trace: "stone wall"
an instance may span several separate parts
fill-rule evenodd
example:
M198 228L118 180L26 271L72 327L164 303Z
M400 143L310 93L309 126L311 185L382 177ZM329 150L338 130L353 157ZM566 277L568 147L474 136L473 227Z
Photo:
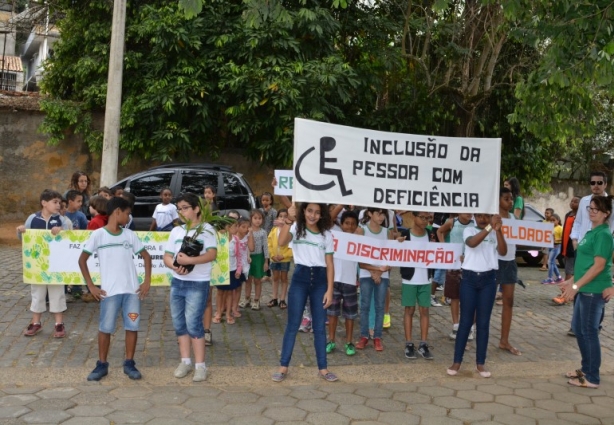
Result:
M56 146L48 146L46 137L37 131L45 115L37 111L17 109L13 107L8 108L0 106L0 189L3 195L0 205L0 215L3 221L12 220L23 220L31 213L39 209L39 195L46 188L55 189L62 193L67 190L72 173L80 170L89 174L94 189L99 186L100 170L100 158L89 153L87 147L78 135L68 134L64 142ZM209 158L192 158L190 162L212 162L232 166L234 170L244 174L256 194L271 190L270 183L274 174L273 170L244 158L239 150L226 150L216 161ZM140 159L131 160L126 166L119 165L118 180L136 172L144 170L158 164ZM99 115L95 121L96 125L102 127L103 116Z

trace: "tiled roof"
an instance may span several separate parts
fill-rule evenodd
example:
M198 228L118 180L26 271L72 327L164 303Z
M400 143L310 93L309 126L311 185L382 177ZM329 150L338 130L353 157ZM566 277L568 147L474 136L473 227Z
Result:
M23 72L23 68L21 58L17 56L4 56L4 64L2 61L3 56L0 55L0 68L12 72Z

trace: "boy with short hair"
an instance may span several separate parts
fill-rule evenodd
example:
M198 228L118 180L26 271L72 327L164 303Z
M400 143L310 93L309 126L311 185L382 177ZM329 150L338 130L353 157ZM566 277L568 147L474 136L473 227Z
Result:
M327 310L328 321L329 341L326 346L326 351L329 355L336 347L335 338L338 319L342 312L345 319L346 341L344 348L346 355L351 356L356 355L356 349L353 343L353 331L354 321L358 316L358 305L357 278L358 262L334 258L334 276L333 299L332 303ZM347 233L354 234L358 226L358 216L355 212L347 210L343 213L340 220L341 226L334 225L333 230L346 232Z
M124 372L131 379L141 379L141 373L136 369L134 360L140 316L140 301L149 293L151 272L151 258L134 232L121 227L128 222L131 209L127 200L115 197L108 202L107 214L109 218L106 227L94 230L86 243L79 259L79 265L90 292L96 300L101 300L98 338L99 356L95 369L87 377L87 381L98 381L108 374L108 365L107 358L109 350L111 334L115 331L115 323L121 307L125 332L126 358L124 362ZM97 251L100 266L101 288L96 287L93 282L87 264L87 258ZM139 285L139 280L133 260L133 255L142 255L145 266L145 277L143 283Z
M73 230L87 230L88 221L85 215L81 210L82 205L83 201L83 197L82 193L76 190L69 190L66 195L67 203L68 201L67 209L65 215L67 218L71 220L73 226Z
M63 285L39 285L31 284L31 293L32 301L30 309L33 314L32 321L24 332L24 336L34 336L42 330L41 316L46 310L46 297L49 296L49 311L55 315L55 323L54 338L63 338L66 334L63 319L63 313L67 308ZM25 233L26 229L49 229L53 235L57 235L61 230L68 230L68 225L63 222L60 215L61 203L62 196L59 192L47 189L45 189L40 196L41 211L30 215L24 225L17 227L18 237L21 240L21 234Z
M402 280L402 305L404 308L404 327L406 343L405 346L405 357L409 359L414 359L417 357L414 343L412 341L412 331L413 319L416 303L419 306L421 338L417 352L424 358L428 360L433 360L433 356L427 343L429 323L429 308L431 305L431 284L429 280L427 268L421 268L401 267L400 269ZM425 212L413 212L414 218L414 222L412 228L401 231L401 235L397 240L400 242L407 240L420 243L428 243L435 238L434 232L427 230L429 223L429 214Z

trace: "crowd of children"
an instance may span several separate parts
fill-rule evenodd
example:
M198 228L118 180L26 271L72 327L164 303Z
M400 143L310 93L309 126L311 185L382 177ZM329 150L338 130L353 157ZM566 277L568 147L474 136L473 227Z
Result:
M193 382L206 380L205 346L212 343L210 323L232 325L242 316L241 309L261 310L263 280L270 275L273 294L265 306L287 310L287 323L282 344L280 368L271 378L278 383L286 378L295 341L305 310L309 314L320 378L336 382L337 376L327 369L326 356L337 349L337 329L339 316L343 315L345 327L343 350L349 357L367 348L372 340L375 351L383 351L383 328L390 326L389 301L390 266L380 266L333 258L332 231L363 235L370 238L424 243L441 242L462 243L465 248L462 269L437 272L452 316L450 338L456 341L454 363L447 371L454 376L459 369L466 341L474 338L474 315L477 322L477 371L484 377L490 376L484 368L489 322L497 284L502 286L504 305L508 305L502 327L501 348L520 354L507 340L516 279L515 247L506 243L501 232L501 218L514 218L513 194L509 188L500 189L500 215L472 214L453 215L437 228L433 228L433 213L414 211L410 226L404 228L400 212L396 215L382 208L358 209L352 206L303 203L298 207L282 196L283 209L275 210L273 194L266 192L260 198L262 208L251 210L248 219L235 210L223 212L229 220L222 229L207 225L202 233L193 236L203 249L191 257L182 251L182 239L195 233L183 223L198 221L203 205L195 194L179 194L174 201L171 189L165 188L160 192L161 203L155 209L150 230L170 231L163 262L171 270L170 307L181 359L173 376L182 378L193 372ZM41 211L34 214L18 229L19 235L27 229L49 229L54 235L64 229L93 230L79 261L88 292L81 295L81 286L68 289L72 297L100 301L99 360L87 380L99 380L108 374L107 354L116 319L121 309L126 335L125 373L133 380L141 377L134 360L141 301L149 291L151 259L135 234L131 211L135 198L121 189L100 188L90 199L89 192L90 179L84 174L75 172L73 188L62 197L58 192L46 190L40 196ZM405 356L410 360L420 356L428 360L434 359L428 341L430 307L440 305L434 297L432 269L401 267L402 287L401 303L404 308ZM49 296L49 311L55 315L54 337L60 338L66 335L63 319L67 296L62 286L32 285L32 321L23 334L33 336L42 330L41 314L46 310L45 297ZM216 287L216 295L210 285L212 262L217 256L216 232L226 232L229 243L230 284ZM95 252L100 259L101 287L93 285L86 259ZM143 256L146 270L145 280L140 285L131 257L136 254ZM218 210L215 188L208 186L203 189L204 199L212 211ZM420 335L414 340L412 321L418 306ZM354 343L354 322L360 316L359 339ZM559 245L564 232L555 227L555 242ZM561 279L554 265L552 269L555 279ZM292 260L294 266L290 286L289 277ZM215 314L210 300L216 296ZM67 205L62 216L62 202Z

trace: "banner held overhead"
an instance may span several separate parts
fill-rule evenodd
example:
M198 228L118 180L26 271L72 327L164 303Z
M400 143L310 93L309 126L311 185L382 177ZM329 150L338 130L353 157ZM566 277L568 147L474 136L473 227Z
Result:
M498 213L499 191L501 139L473 138L460 138L404 134L363 129L295 118L293 198L298 201L333 203L433 212L473 212Z

